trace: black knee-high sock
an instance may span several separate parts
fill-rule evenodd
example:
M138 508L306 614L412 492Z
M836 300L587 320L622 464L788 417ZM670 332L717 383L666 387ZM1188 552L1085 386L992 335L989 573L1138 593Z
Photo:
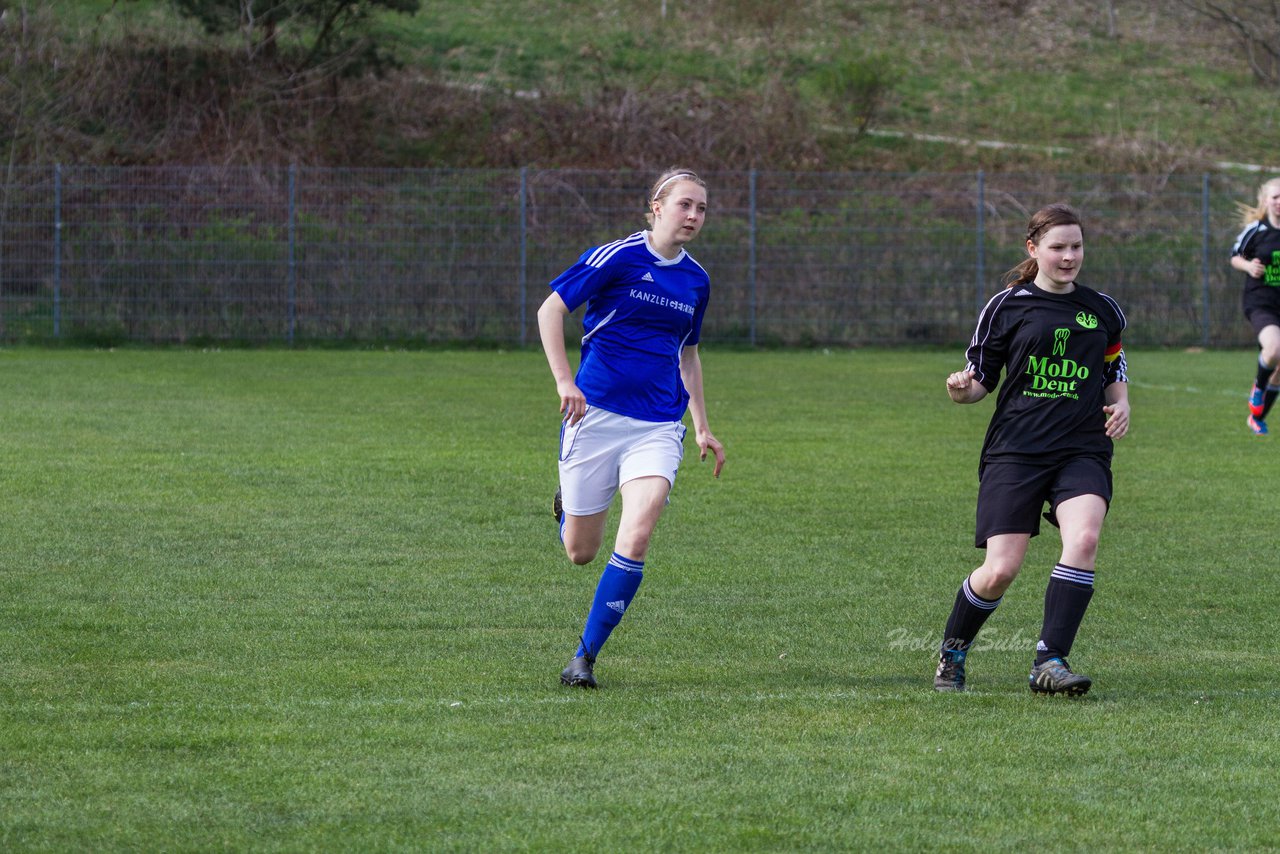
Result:
M1274 366L1267 366L1260 358L1255 381L1256 388L1261 389L1266 389L1268 385L1269 379L1275 368Z
M952 650L967 651L983 625L999 604L1002 597L994 600L986 600L974 593L967 576L958 591L954 605L946 625L942 650Z
M1069 654L1078 630L1094 591L1093 584L1094 572L1078 569L1059 563L1052 572L1045 594L1044 621L1036 652L1035 664L1040 664L1052 658L1064 658Z
M1261 418L1265 420L1280 393L1280 387L1273 385L1268 385L1265 390L1264 397L1264 406Z

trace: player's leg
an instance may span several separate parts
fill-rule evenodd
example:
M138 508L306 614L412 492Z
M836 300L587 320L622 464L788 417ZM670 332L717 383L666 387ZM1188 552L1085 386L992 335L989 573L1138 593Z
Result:
M1018 574L1028 548L1031 535L1026 533L1010 533L990 536L987 540L985 562L965 578L958 591L944 631L943 652L967 653L982 627L998 606L1004 593Z
M643 579L644 563L653 531L667 501L682 454L683 427L678 424L649 424L637 422L632 425L632 444L620 454L618 470L622 500L622 511L614 550L600 577L574 659L562 674L562 681L568 684L595 686L593 670L595 659L633 600Z
M1269 380L1264 394L1263 409L1260 420L1264 421L1269 417L1269 413L1274 405L1277 398L1280 394L1280 366L1272 374Z
M562 681L568 684L588 684L594 688L594 663L605 643L626 612L643 580L644 562L653 530L665 504L671 485L665 478L649 476L631 480L621 485L623 507L615 548L600 577L574 658L562 675Z
M1280 318L1261 310L1256 310L1249 316L1257 332L1259 353L1254 382L1249 395L1249 426L1256 435L1267 435L1265 420L1269 410L1268 399L1268 389L1276 385L1273 381L1280 372L1280 322ZM1274 392L1269 400L1273 403L1275 399Z
M667 502L672 484L663 476L645 476L626 481L620 488L623 506L615 544L615 551L624 554L631 559L642 563L646 558L652 534Z
M1097 494L1082 494L1062 501L1054 507L1053 513L1060 528L1063 546L1060 560L1052 571L1045 591L1043 623L1028 684L1032 690L1041 693L1079 695L1089 690L1091 679L1070 670L1067 659L1094 592L1094 576L1098 541L1107 510L1107 499ZM1098 488L1109 493L1109 481Z
M564 513L561 534L566 553L573 564L584 565L593 561L598 554L602 544L608 515L607 509L590 515L578 516Z
M570 560L575 564L584 565L594 560L602 546L609 508L618 489L618 466L626 441L626 419L603 410L589 408L585 417L575 425L562 425L558 463L559 485L553 500L553 514L557 519L561 541Z
M1041 509L1046 498L1050 474L1041 468L1019 464L994 463L983 466L978 498L975 545L986 550L984 562L965 579L957 593L945 627L934 684L937 691L962 691L965 686L965 666L969 649L986 621L993 613L1020 570L1032 536L1038 535Z
M986 560L963 581L957 593L944 630L944 637L934 678L935 691L949 692L965 690L967 655L981 628L999 605L1004 591L1017 575L1029 544L1030 534L1015 533L995 535L988 538Z

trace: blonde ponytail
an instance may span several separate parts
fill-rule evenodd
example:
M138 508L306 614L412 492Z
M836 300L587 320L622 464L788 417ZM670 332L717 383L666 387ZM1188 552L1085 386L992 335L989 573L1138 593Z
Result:
M1267 206L1266 202L1269 187L1280 184L1280 178L1272 178L1259 187L1256 207L1243 203L1236 202L1236 209L1242 227L1247 227L1267 217Z

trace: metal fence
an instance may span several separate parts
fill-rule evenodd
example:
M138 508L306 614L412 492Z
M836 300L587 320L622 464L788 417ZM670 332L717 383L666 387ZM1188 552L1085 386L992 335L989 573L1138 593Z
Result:
M537 342L535 313L549 281L586 248L643 229L643 198L652 176L635 172L556 170L395 170L280 168L46 166L10 168L0 183L0 341L307 343L315 341L532 344ZM710 209L704 232L689 249L712 276L712 302L704 328L704 341L764 345L959 344L968 339L979 307L998 289L999 276L1023 257L1022 239L1030 212L1051 201L1068 201L1083 212L1087 248L1082 282L1117 297L1130 318L1129 344L1180 346L1245 346L1253 339L1239 312L1240 275L1229 270L1228 249L1241 227L1235 206L1253 201L1262 178L1221 175L1072 175L825 173L743 172L708 173Z

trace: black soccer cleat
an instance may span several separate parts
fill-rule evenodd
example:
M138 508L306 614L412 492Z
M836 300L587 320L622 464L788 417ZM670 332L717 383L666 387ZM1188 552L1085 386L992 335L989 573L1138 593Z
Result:
M563 518L562 493L560 488L558 487L553 497L552 508L553 516L557 523L561 522Z
M968 652L964 650L944 650L940 653L939 662L935 675L934 686L935 690L941 692L959 692L965 690L965 660Z
M560 680L563 685L590 688L595 689L597 685L593 672L594 656L586 655L574 658L561 673Z
M1032 667L1029 676L1029 688L1036 693L1054 695L1081 696L1088 692L1092 681L1089 677L1075 673L1070 669L1065 659L1059 658L1053 658Z

